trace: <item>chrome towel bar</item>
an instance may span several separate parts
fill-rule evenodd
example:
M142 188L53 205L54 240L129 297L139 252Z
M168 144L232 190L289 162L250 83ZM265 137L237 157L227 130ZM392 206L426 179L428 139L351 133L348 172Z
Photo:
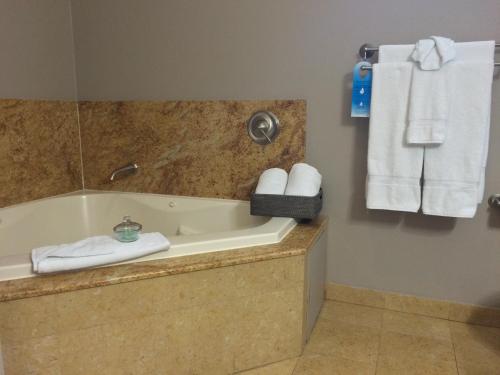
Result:
M376 47L369 44L364 44L360 47L359 51L359 55L363 60L367 60L373 56L375 52L378 52L379 48L380 47ZM361 70L370 70L373 68L370 66L363 66L362 65ZM493 66L498 67L500 66L500 62L495 62ZM500 48L500 44L496 42L495 47L496 48Z

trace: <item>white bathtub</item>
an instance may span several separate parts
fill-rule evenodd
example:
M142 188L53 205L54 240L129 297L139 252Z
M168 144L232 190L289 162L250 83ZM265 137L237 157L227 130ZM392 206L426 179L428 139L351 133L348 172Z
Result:
M0 281L34 276L29 255L32 248L41 246L72 242L94 235L111 234L113 226L120 222L123 216L130 215L133 220L142 224L144 232L162 232L172 244L169 250L133 260L128 262L137 262L252 246L279 242L296 224L294 219L257 217L249 215L249 203L244 201L173 196L149 194L105 192L84 192L86 193L49 198L0 209Z

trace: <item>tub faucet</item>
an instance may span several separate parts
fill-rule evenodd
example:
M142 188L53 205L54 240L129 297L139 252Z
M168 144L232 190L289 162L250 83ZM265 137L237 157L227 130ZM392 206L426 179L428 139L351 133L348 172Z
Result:
M120 177L123 177L134 174L136 173L139 167L136 163L130 163L118 169L117 169L112 172L109 178L110 181L114 181L116 179Z

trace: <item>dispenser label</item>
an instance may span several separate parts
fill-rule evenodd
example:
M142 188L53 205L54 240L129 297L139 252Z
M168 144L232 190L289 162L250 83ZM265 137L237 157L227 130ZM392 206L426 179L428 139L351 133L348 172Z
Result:
M371 67L370 63L366 61L361 61L354 66L353 73L352 95L351 112L351 117L369 117L370 113L371 92L372 76L372 70L362 70L363 65Z

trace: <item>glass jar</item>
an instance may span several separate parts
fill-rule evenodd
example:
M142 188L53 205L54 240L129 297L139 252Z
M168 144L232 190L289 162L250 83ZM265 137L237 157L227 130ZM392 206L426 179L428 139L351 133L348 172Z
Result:
M137 240L142 229L142 225L138 223L132 221L130 216L124 216L122 222L114 227L113 230L115 234L116 239L121 242L132 242Z

